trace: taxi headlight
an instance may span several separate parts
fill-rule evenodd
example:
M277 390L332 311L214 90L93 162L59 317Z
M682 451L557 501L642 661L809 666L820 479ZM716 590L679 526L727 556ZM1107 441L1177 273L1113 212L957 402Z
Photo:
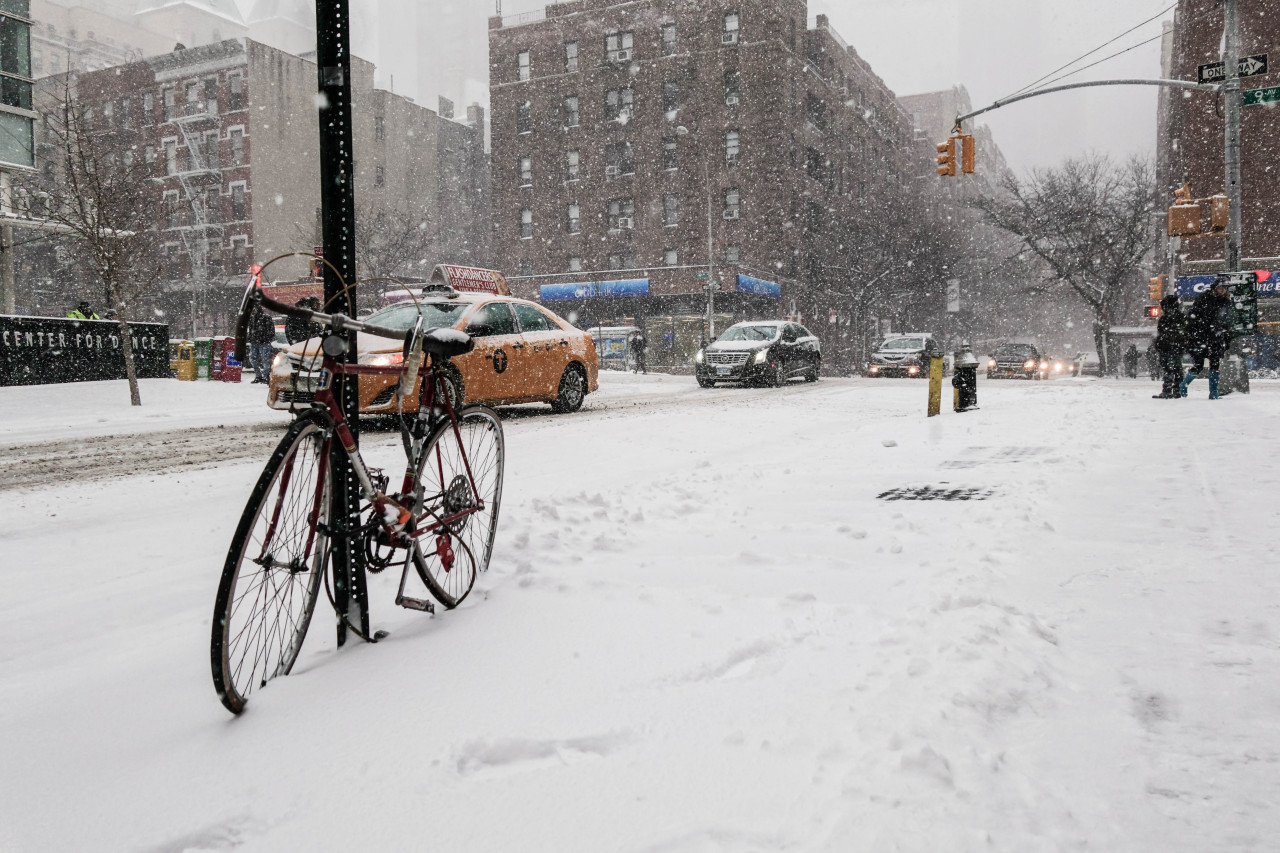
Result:
M402 364L404 360L404 356L402 352L393 352L391 353L365 353L360 355L358 359L359 364L375 366L389 366Z
M272 363L272 370L280 370L286 368L288 365L288 357L284 351L278 351L274 357Z
M753 361L757 364L761 364L768 360L769 352L767 349L762 349L755 354Z

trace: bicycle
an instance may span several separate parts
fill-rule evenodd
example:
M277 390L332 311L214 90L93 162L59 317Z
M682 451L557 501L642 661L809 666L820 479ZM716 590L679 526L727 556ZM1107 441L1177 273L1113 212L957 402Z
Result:
M447 374L450 358L471 351L474 342L465 333L451 329L426 329L422 318L406 333L365 323L340 313L329 314L276 302L263 294L254 280L245 291L236 325L235 356L242 360L250 314L258 306L317 325L324 330L317 353L310 344L302 357L319 363L319 377L311 404L296 416L259 477L234 534L217 592L211 639L212 676L221 702L234 714L242 712L251 693L272 678L288 674L297 659L310 622L322 580L331 604L335 602L328 578L331 554L346 536L363 568L375 573L402 562L396 605L433 614L433 602L405 594L411 564L434 600L448 610L458 606L471 591L478 572L487 569L495 536L503 482L504 444L502 427L496 412L479 405L455 407L455 394ZM396 393L401 402L417 389L418 412L398 418L407 461L401 491L387 495L388 476L365 464L332 387L338 376L397 375ZM405 341L401 366L345 364L347 329ZM349 518L330 518L333 459L345 455L360 489L359 509ZM367 636L333 605L336 613L361 638L374 643L382 632Z

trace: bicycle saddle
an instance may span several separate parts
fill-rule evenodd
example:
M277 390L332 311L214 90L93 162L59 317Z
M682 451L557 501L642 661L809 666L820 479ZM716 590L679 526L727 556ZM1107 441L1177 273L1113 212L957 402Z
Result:
M471 336L461 331L453 329L433 329L423 334L423 350L428 353L441 358L447 358L471 352L474 347L474 342Z

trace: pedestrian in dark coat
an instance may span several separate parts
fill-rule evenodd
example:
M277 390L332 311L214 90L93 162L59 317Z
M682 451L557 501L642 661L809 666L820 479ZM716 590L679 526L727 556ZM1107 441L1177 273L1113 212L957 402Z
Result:
M1163 379L1162 392L1153 398L1177 398L1181 396L1179 388L1183 378L1182 358L1186 350L1186 318L1181 309L1181 305L1176 295L1168 295L1161 300L1161 314L1157 324L1157 334L1155 346L1159 359L1160 369Z
M319 328L316 324L310 323L303 319L291 316L286 319L285 328L286 340L292 344L314 337L319 333ZM296 307L304 308L314 311L320 311L320 301L315 297L304 297L295 303Z
M634 358L634 372L641 373L647 373L646 359L647 341L644 335L640 330L633 333L631 341L631 347Z
M272 344L275 339L275 321L259 307L251 315L248 332L248 341L250 345L249 359L255 375L253 383L264 384L269 381L272 353Z
M1230 341L1231 304L1226 283L1218 282L1213 287L1197 296L1187 316L1188 350L1195 362L1180 385L1180 397L1187 397L1189 384L1204 371L1205 361L1209 362L1209 399L1219 399L1218 388L1220 362Z

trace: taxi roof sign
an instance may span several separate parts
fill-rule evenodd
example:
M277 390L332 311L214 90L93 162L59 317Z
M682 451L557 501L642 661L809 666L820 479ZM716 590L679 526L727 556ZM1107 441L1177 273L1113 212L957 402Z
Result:
M482 268L440 264L434 268L430 279L432 283L443 283L458 291L488 293L496 295L510 295L510 290L505 278L500 272Z

